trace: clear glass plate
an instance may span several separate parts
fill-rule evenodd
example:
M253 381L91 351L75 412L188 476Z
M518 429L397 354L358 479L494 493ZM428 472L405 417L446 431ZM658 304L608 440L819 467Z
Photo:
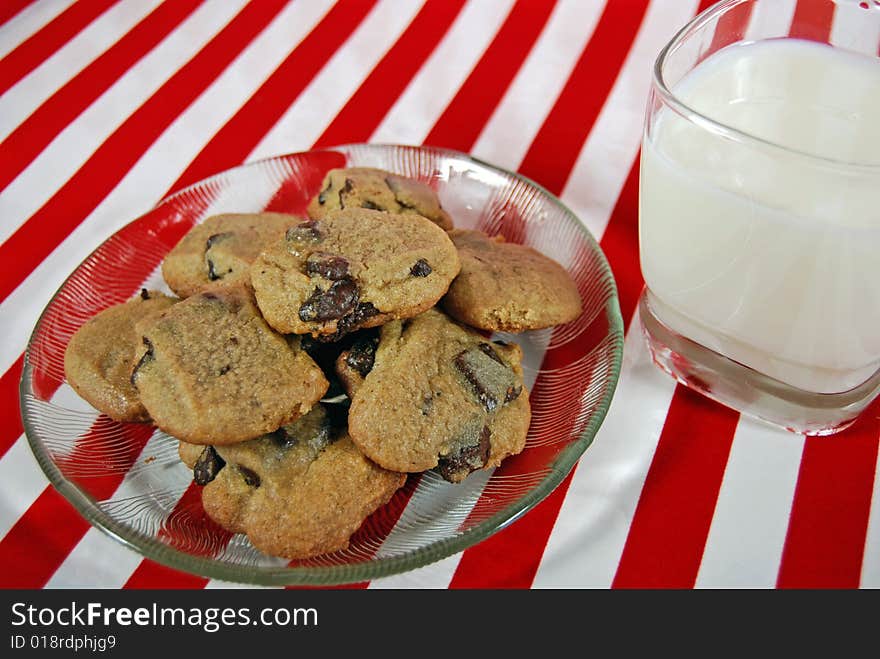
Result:
M511 523L552 492L591 443L607 411L616 385L622 356L623 328L613 276L600 248L581 222L550 193L528 180L459 153L429 148L382 145L353 145L281 156L238 167L193 185L169 197L110 237L69 276L43 313L28 344L20 390L23 421L32 450L51 482L89 522L148 558L177 569L225 580L254 584L327 585L367 580L416 568L470 547ZM162 259L192 225L215 213L269 210L302 214L330 167L374 166L426 181L433 186L458 227L475 228L532 246L565 265L582 294L584 312L575 322L553 329L499 337L522 345L533 416L525 450L493 471L478 471L456 486L430 472L411 476L390 502L368 518L353 537L349 549L307 560L290 562L261 554L242 536L229 534L206 518L190 471L178 460L176 440L148 425L117 423L91 409L64 381L63 354L70 337L94 313L130 298L142 287L166 289L159 270Z

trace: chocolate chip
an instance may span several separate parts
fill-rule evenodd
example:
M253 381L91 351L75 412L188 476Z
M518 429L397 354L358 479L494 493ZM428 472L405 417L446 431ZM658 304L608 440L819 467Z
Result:
M306 264L306 273L311 276L319 276L329 280L337 281L347 277L349 273L349 264L347 260L340 256L328 255L320 253L311 254Z
M437 469L443 478L451 482L459 482L470 473L485 466L489 457L491 445L491 432L488 426L482 426L478 433L468 428L463 435L457 439L449 453L440 456Z
M261 480L258 474L250 469L241 465L236 465L236 467L241 474L246 484L252 487L259 487L261 484Z
M193 476L196 484L204 486L213 480L226 463L217 453L215 449L211 446L207 446L203 451L196 462L193 469Z
M522 385L508 388L505 395L505 403L511 402L517 398L518 398L522 391Z
M208 253L214 245L233 236L233 232L224 232L210 235L206 241L205 253L205 257L208 269L208 277L210 281L215 281L221 278L226 274L228 274L232 270L222 273L216 272L214 262L208 255Z
M501 361L488 344L484 343L460 352L454 359L454 365L470 386L472 391L486 411L491 412L507 402L507 397L517 385L515 373Z
M343 197L343 195L351 194L354 190L354 182L351 178L346 178L344 186L340 190L338 194L340 208L343 209L345 208L345 203Z
M154 359L154 347L150 340L146 337L142 337L142 343L148 348L142 356L132 371L130 378L130 382L133 386L137 386L135 380L140 368Z
M313 451L317 452L332 442L337 434L337 429L331 417L326 414L314 414L310 413L298 419L293 423L282 427L270 435L277 445L285 449L301 443L307 443ZM339 406L334 405L325 407L324 409L331 409Z
M410 274L415 277L425 277L432 273L432 269L425 259L418 259L415 263L410 270Z
M490 344L486 343L481 343L478 347L482 352L501 365L505 366L504 362L500 358Z
M380 211L384 210L378 205L370 200L364 200L361 205L362 208L367 209Z
M373 369L376 348L378 344L378 337L369 337L356 340L345 357L346 365L356 371L364 378Z
M223 232L215 234L208 237L206 241L206 251L210 249L214 245L233 236L235 234L232 232Z
M423 396L421 407L421 415L426 416L431 412L433 408L434 396L433 392L429 392Z
M323 239L323 235L316 220L309 220L287 229L285 235L286 241L309 242L319 242Z
M208 273L208 277L210 281L215 281L221 278L223 276L217 274L215 270L215 265L213 261L207 258Z
M400 177L393 176L384 178L386 184L392 192L398 204L404 208L418 212L419 211L418 207L409 201L406 196L407 186L412 186L412 184L400 179Z
M340 319L337 323L337 327L336 338L337 340L346 334L358 328L367 319L379 314L379 310L371 303L368 302L364 303L359 303L352 312Z
M357 308L360 292L355 282L348 277L334 282L328 290L324 291L316 287L311 296L304 302L299 311L299 317L303 322L338 320L349 314Z
M141 299L146 300L150 299L150 295L148 290L146 288L142 288L140 291L140 295Z
M229 372L232 368L232 366L228 364L220 368L219 375L224 375Z
M319 205L324 205L326 202L326 198L332 187L332 181L328 183L327 187L320 192L318 196L318 201Z

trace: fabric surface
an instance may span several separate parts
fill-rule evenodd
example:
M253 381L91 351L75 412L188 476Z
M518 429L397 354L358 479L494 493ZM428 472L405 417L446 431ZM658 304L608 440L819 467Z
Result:
M456 149L532 178L563 199L599 241L614 271L627 330L623 369L611 409L594 442L562 484L534 510L488 540L433 565L359 586L374 588L719 587L880 587L880 513L877 472L880 407L874 404L852 428L833 438L805 438L762 426L679 386L650 363L635 313L641 286L637 237L638 153L651 70L658 52L677 30L709 3L693 0L254 0L9 0L0 6L0 369L0 585L7 587L220 587L228 585L171 570L144 559L91 526L48 484L24 437L17 398L24 348L40 313L66 276L101 242L170 192L225 168L273 155L354 142L426 144ZM811 11L812 39L837 33L843 19L831 3ZM805 8L793 0L775 19L784 25Z

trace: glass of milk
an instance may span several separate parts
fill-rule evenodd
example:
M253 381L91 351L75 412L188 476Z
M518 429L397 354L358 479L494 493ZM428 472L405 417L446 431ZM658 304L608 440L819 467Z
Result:
M679 381L735 409L799 433L825 435L847 427L880 391L880 2L846 0L724 0L694 19L662 50L656 62L641 156L640 183L640 259L646 286L640 301L640 318L654 361Z

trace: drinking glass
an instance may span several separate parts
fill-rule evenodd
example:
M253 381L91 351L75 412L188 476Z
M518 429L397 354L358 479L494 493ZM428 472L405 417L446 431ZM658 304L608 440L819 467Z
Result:
M795 432L812 435L832 434L849 425L880 391L880 147L880 1L845 0L725 0L706 10L682 29L660 53L655 65L641 153L639 221L640 258L646 285L639 302L640 321L654 362L679 381L730 407ZM755 63L742 55L757 48L773 55ZM830 65L845 56L844 74Z

